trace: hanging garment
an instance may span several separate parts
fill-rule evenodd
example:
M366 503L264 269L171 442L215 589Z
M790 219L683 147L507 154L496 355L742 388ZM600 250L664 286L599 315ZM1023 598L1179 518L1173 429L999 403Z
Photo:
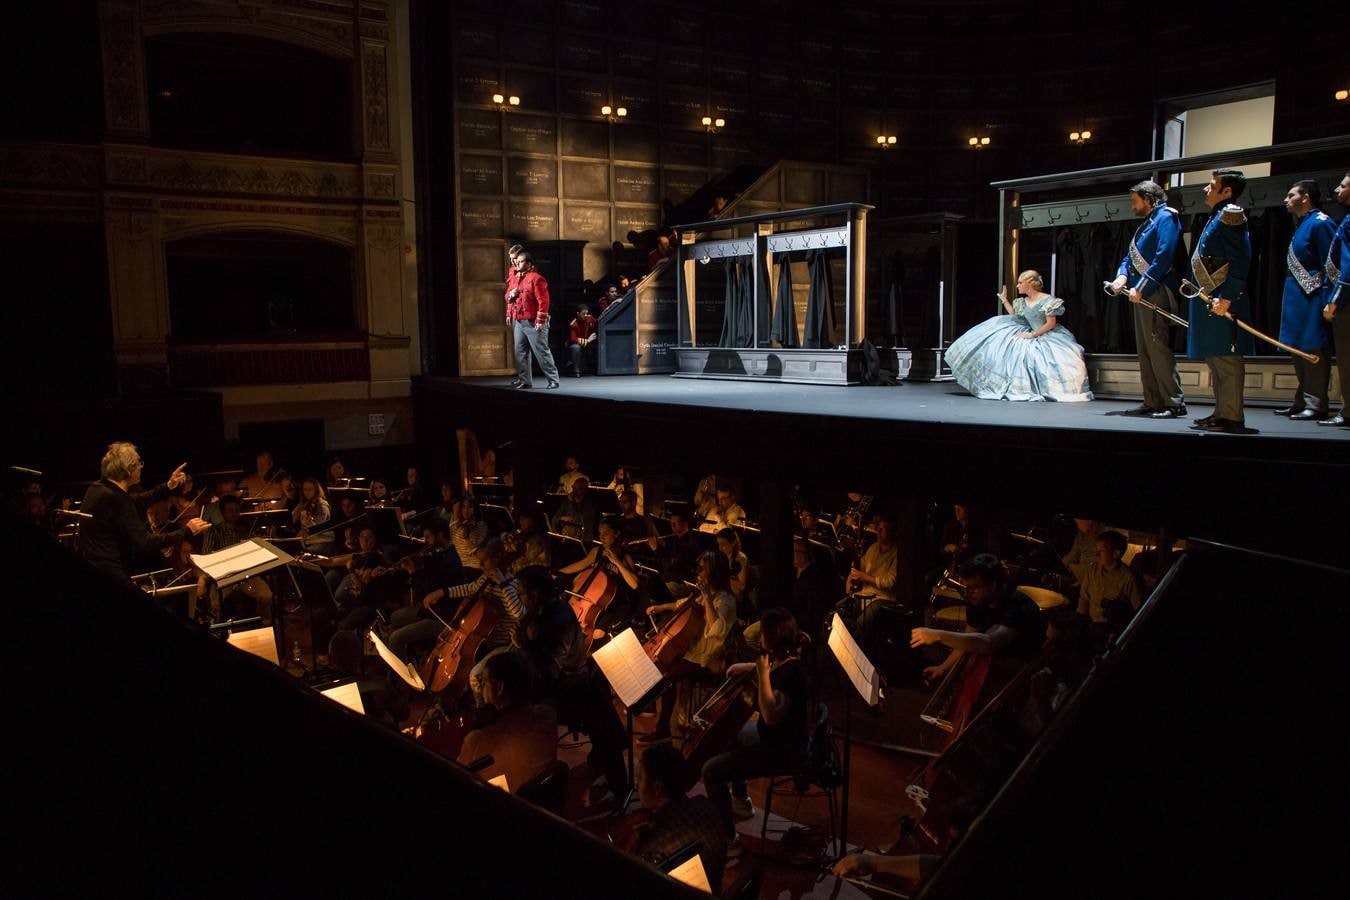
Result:
M808 349L830 348L835 346L832 279L827 251L815 250L806 253L810 280L805 316L806 320L803 344Z
M775 259L778 271L777 288L770 338L784 348L797 348L801 345L799 340L792 283L790 256L786 254L781 254Z

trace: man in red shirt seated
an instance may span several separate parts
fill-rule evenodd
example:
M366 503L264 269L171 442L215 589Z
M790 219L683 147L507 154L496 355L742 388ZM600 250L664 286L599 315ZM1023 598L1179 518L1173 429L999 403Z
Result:
M582 304L577 307L576 316L569 325L568 345L574 377L582 377L583 362L589 362L588 367L593 370L596 356L596 347L594 340L596 333L596 318L590 314L588 305Z
M531 679L529 664L516 652L503 652L486 659L483 686L484 699L498 710L494 724L470 732L466 735L458 758L461 763L468 763L487 755L493 756L493 764L479 773L486 780L505 775L507 791L513 792L541 773L557 759L557 716L554 708L528 703Z

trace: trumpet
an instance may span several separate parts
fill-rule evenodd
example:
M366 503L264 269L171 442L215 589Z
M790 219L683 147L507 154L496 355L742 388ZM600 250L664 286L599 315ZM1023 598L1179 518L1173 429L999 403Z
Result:
M1198 286L1188 280L1183 279L1180 286L1180 294L1187 299L1200 299L1209 307L1212 314L1221 316L1229 319L1241 329L1312 364L1320 363L1320 357L1285 344L1267 335L1235 317L1230 313L1219 313L1214 310L1216 301L1207 294Z
M1144 307L1178 325L1189 328L1188 321L1164 309L1141 297L1138 303ZM1103 282L1103 292L1109 296L1128 296L1129 289L1119 291L1113 290L1113 282Z

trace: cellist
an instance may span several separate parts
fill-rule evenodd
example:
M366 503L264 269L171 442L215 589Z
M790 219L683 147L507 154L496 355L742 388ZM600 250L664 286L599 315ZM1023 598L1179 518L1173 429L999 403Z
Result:
M474 581L429 592L423 599L423 606L429 608L442 598L456 599L473 598L498 606L498 614L491 634L479 646L469 680L476 699L481 699L481 676L482 662L492 654L505 651L520 643L519 628L525 614L525 608L520 598L515 580L503 568L505 553L501 539L491 539L476 552L476 562L482 574Z
M736 599L731 590L729 565L726 557L720 553L709 551L701 555L697 564L697 597L678 603L649 606L649 613L675 608L686 602L697 602L703 606L703 630L700 638L666 674L657 726L654 731L639 738L638 743L656 743L670 739L670 723L676 703L670 689L681 682L713 682L724 670L727 638L736 619Z
M599 544L592 547L585 557L559 570L561 574L572 575L597 567L616 583L617 593L596 622L596 631L607 631L609 625L623 621L635 612L634 605L640 581L636 565L623 546L621 531L621 524L616 516L606 516L597 528Z
M754 808L747 791L746 779L797 772L805 764L810 727L807 707L810 691L808 670L798 657L801 636L793 616L780 608L766 611L761 619L761 635L764 651L756 662L736 663L726 668L727 679L753 672L752 682L757 691L758 721L752 720L741 732L737 746L708 760L703 766L702 777L709 797L718 809L728 836L727 861L739 858L741 849L732 818L747 819L754 816Z

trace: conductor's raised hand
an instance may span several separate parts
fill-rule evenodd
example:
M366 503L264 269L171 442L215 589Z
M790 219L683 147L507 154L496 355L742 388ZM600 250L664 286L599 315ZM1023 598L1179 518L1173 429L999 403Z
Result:
M175 489L186 479L185 469L188 463L184 462L179 465L168 478L167 482L167 486L170 490Z

